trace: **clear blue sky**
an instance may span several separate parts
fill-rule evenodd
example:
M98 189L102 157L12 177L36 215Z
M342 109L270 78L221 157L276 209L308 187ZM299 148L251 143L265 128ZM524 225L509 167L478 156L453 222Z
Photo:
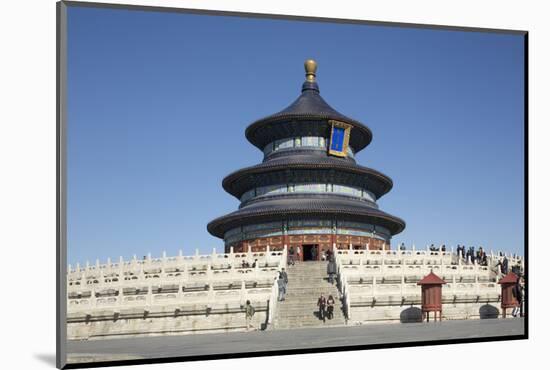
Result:
M523 254L524 172L523 37L512 35L305 22L68 7L68 263L72 263L148 254L159 255L165 250L174 256L181 247L185 254L223 248L223 242L207 233L206 224L214 218L237 209L239 202L221 189L222 178L236 169L261 162L263 154L245 139L244 130L252 121L285 108L298 96L304 79L303 60L314 57L318 62L318 79L322 96L337 110L368 125L373 132L373 142L357 156L358 163L379 170L394 179L394 189L378 201L382 209L407 221L406 230L394 237L393 244L466 244Z

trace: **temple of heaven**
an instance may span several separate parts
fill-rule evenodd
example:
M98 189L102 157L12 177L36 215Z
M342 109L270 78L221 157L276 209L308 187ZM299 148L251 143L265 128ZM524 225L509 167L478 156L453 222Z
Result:
M302 86L301 95L286 109L256 121L246 128L246 138L264 153L263 163L233 172L224 178L222 185L226 191L240 200L239 210L210 221L207 228L212 235L224 239L226 252L233 248L234 252L251 251L276 250L286 247L295 258L302 260L321 258L322 252L334 247L361 249L390 249L390 238L405 228L405 221L379 210L377 200L391 190L393 182L389 177L377 171L357 164L354 157L371 142L372 136L370 129L361 123L338 112L328 105L322 97L316 79L316 62L308 59L305 63L306 79Z

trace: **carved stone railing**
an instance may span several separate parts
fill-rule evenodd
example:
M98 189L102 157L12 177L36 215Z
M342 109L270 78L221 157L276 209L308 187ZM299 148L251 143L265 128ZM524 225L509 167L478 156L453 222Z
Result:
M497 283L501 275L497 265L506 256L509 266L520 265L522 271L524 262L522 257L501 253L495 254L491 251L487 258L487 265L479 265L476 260L472 265L459 256L452 250L448 251L436 250L417 250L413 246L413 250L373 250L333 249L336 259L338 273L339 285L343 298L347 319L351 320L351 307L363 305L419 304L421 291L417 282L432 271L442 278L448 283L443 286L443 303L478 302L494 302L500 300L500 288Z
M149 255L143 260L134 259L127 261L120 259L118 263L113 263L109 260L104 265L97 262L93 267L89 264L82 268L78 264L75 269L69 267L67 276L68 306L69 318L92 315L96 312L111 311L115 313L131 314L135 310L146 314L153 306L171 307L178 314L193 306L204 307L207 312L222 306L242 307L247 300L254 302L269 302L270 321L276 308L276 295L275 278L282 267L286 267L287 251L268 251L262 252L231 253L203 255L186 256L168 257L163 253L163 257L154 259ZM255 263L254 267L242 267L243 259L251 266Z

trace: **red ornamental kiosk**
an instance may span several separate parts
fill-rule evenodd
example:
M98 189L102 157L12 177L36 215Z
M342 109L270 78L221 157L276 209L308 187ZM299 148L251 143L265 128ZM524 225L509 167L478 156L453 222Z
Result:
M519 306L519 302L514 295L513 289L514 290L518 280L518 276L514 273L510 272L497 282L501 285L501 305L503 318L506 318L506 310L509 308L514 308Z
M421 298L422 304L422 311L423 321L426 316L429 323L429 313L434 311L434 321L437 321L437 312L439 312L439 316L440 322L442 317L442 285L447 283L436 275L432 271L416 284L421 286L422 292Z

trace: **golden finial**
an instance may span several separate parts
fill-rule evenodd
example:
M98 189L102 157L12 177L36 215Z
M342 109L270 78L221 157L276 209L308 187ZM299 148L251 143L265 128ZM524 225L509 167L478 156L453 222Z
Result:
M304 65L306 72L306 80L309 82L315 82L316 72L317 68L317 64L314 60L310 59L309 59L305 61Z

